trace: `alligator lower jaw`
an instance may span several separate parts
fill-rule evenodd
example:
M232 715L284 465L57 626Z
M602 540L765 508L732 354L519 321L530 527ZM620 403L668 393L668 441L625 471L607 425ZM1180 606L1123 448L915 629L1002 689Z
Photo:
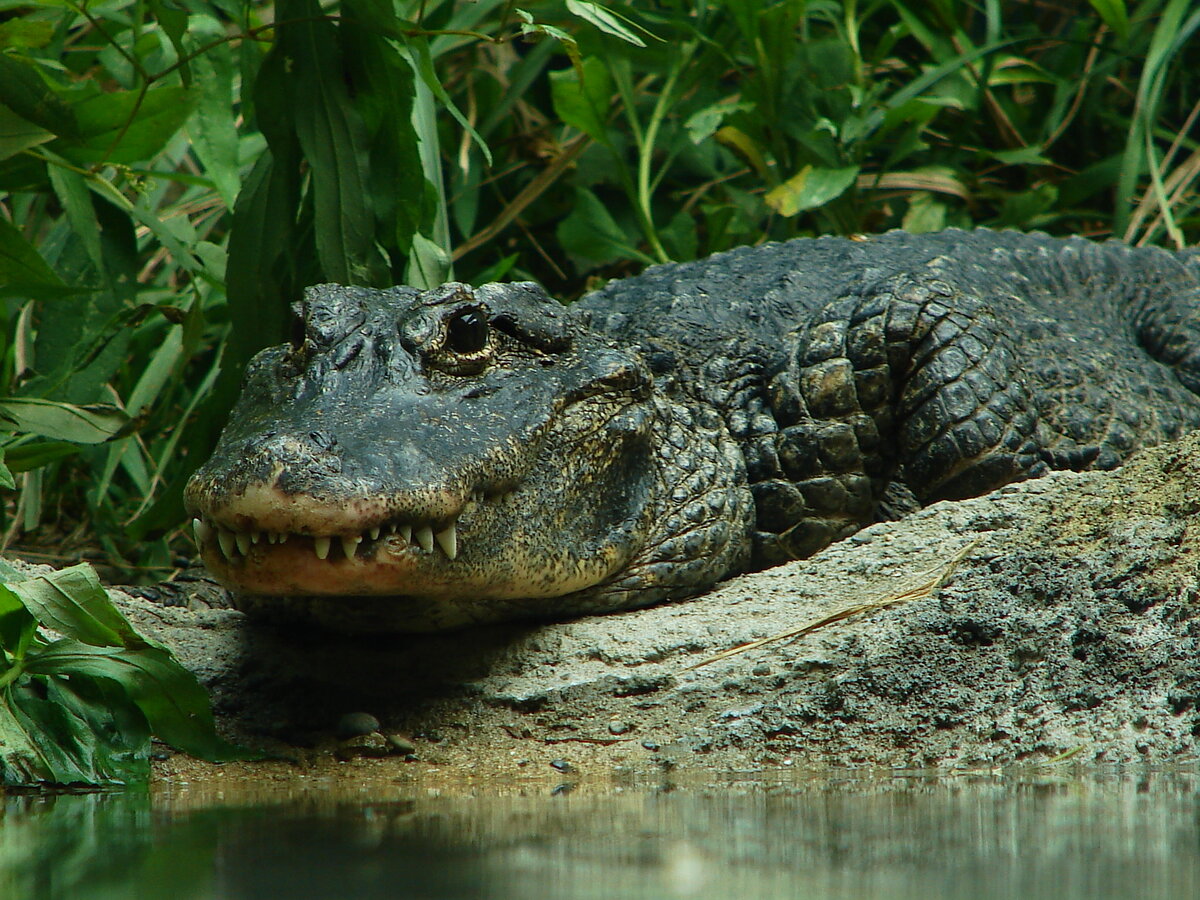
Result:
M361 545L370 550L381 540L394 542L397 538L406 547L426 553L433 553L435 545L448 560L455 560L458 554L458 538L457 523L453 522L437 530L431 523L392 523L382 526L374 526L364 531L350 534L306 535L255 529L239 531L229 530L202 518L194 518L193 526L196 543L202 549L216 545L228 565L250 556L254 547L259 544L282 545L293 539L306 543L315 557L322 561L337 557L336 548L340 548L342 557L346 560L357 559Z
M549 561L533 552L506 553L504 548L481 549L459 541L463 530L456 521L435 530L432 524L387 524L361 533L319 536L251 530L235 532L198 517L193 525L204 563L219 581L237 594L276 596L381 596L422 598L435 601L542 598L553 597L586 589L609 575L618 564L620 555L614 548L603 548L583 559L560 558Z

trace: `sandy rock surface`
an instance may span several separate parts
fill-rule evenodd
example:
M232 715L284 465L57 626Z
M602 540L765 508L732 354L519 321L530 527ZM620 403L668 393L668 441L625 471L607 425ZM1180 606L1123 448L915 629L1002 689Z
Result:
M500 771L552 764L561 769L662 766L744 769L778 766L983 766L1059 759L1184 762L1196 758L1200 715L1200 435L1143 453L1114 473L1058 473L974 500L935 505L903 521L875 525L808 560L730 580L702 598L643 610L538 626L496 627L435 636L349 636L264 628L232 610L164 608L130 597L120 603L142 629L169 644L212 690L217 713L241 734L264 735L295 745L328 744L342 715L365 710L378 718L383 735L399 737L411 763ZM847 608L896 597L943 574L946 583L930 593L708 663L714 655L748 642L791 632Z

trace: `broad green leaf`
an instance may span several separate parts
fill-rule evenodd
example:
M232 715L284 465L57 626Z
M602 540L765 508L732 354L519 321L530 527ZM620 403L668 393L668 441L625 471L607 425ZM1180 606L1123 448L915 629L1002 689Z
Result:
M764 200L772 209L784 216L793 216L802 211L820 207L840 196L855 182L859 173L859 167L826 168L809 165L783 183L774 188L765 195Z
M122 784L131 773L134 782L146 779L121 767L105 766L102 755L98 760L96 751L97 739L87 724L54 700L39 696L40 691L27 682L0 688L0 781L9 786L34 786L46 783L62 784Z
M208 54L204 54L189 62L187 58L188 54L182 38L187 33L189 24L189 14L187 8L170 0L149 0L149 5L155 19L166 34L181 60L180 73L185 86L189 86L192 80L190 66L202 59Z
M149 737L144 715L121 693L77 672L70 679L56 678L28 679L0 690L0 778L7 785L31 786L43 783L101 785L143 784L149 777Z
M67 165L47 165L50 182L58 199L65 211L74 233L85 249L92 264L99 273L105 273L104 257L101 238L101 229L85 177ZM52 163L62 159L47 151Z
M0 295L20 295L34 288L42 287L64 295L74 292L50 267L36 250L28 242L17 227L4 218L0 218Z
M0 583L0 652L0 659L7 663L10 657L20 658L24 656L37 626L36 621L17 595L6 586Z
M141 648L148 645L113 604L90 565L79 564L72 567L56 571L49 575L39 575L9 584L8 588L42 624L68 638L99 647Z
M23 62L8 54L0 53L0 104L8 107L20 117L61 137L74 138L78 132L78 125L72 108L54 91L45 82L32 64Z
M158 155L191 115L197 95L184 87L163 87L148 90L141 96L135 91L104 93L83 100L73 105L80 136L78 140L60 142L53 145L61 155L75 162L85 164L106 163L127 164L150 159Z
M53 134L21 117L5 106L0 105L0 160L7 159L26 149L53 140Z
M645 254L636 249L605 206L592 192L584 188L577 188L572 213L558 225L557 234L559 241L572 256L593 267L620 259L633 259L648 263L653 261Z
M574 127L599 141L608 142L607 122L612 92L612 82L608 70L600 59L588 58L583 61L579 69L571 68L550 73L551 94L555 113L563 122Z
M991 156L997 160L1007 165L1032 166L1050 166L1054 163L1044 155L1041 148L1037 146L1028 146L1005 150L991 151Z
M908 197L908 207L902 221L903 229L911 233L930 233L943 230L946 226L947 205L935 198L933 194L927 191L918 191Z
M412 246L405 274L405 283L418 288L429 289L445 282L450 265L450 257L442 247L418 232L412 236Z
M5 48L25 49L45 47L54 37L54 26L52 22L43 20L37 20L17 17L0 24L0 49Z
M626 26L615 14L596 3L585 0L567 0L566 5L568 11L587 21L602 31L619 38L638 47L646 47L645 42Z
M9 460L4 460L0 462L0 488L12 490L16 487L15 481L13 477L13 473L8 464Z
M235 73L232 52L227 44L222 44L195 58L192 63L196 72L195 87L198 97L195 113L189 123L188 132L194 149L227 208L232 209L241 185L239 158L240 143L235 119L236 97L233 77Z
M41 435L52 439L91 444L108 440L130 421L128 416L116 407L102 404L83 406L31 397L0 397L0 428L5 423L14 431Z
M370 284L379 282L381 265L374 243L374 220L367 175L367 143L365 129L346 88L336 26L320 17L320 8L314 3L296 4L307 18L280 29L280 40L293 67L294 122L296 134L310 167L314 207L316 246L324 277L342 284Z
M736 102L722 102L708 106L693 113L686 121L684 126L693 144L699 144L713 135L729 115L738 112L747 111L753 109L754 104L746 100Z
M250 758L255 755L217 738L207 693L192 674L181 666L165 648L149 646L133 650L98 647L65 638L28 657L26 668L33 675L82 674L95 678L105 678L119 684L145 717L155 735L172 746L192 755L214 762Z
M1114 31L1121 40L1128 40L1130 34L1129 25L1129 19L1125 0L1089 0L1090 4L1097 12L1108 27Z
M6 448L4 462L10 471L15 473L24 472L39 468L59 460L78 454L82 446L76 443L57 441L40 441L32 443L25 443Z

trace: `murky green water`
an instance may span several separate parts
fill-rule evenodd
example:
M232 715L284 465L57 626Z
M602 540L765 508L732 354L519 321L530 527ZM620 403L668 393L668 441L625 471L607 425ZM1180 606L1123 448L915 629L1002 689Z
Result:
M116 898L523 898L911 898L1200 898L1200 775L1155 772L1059 777L1041 775L731 780L718 784L557 785L535 781L446 790L412 783L365 789L345 782L247 790L188 789L81 795L0 797L0 897L18 900Z

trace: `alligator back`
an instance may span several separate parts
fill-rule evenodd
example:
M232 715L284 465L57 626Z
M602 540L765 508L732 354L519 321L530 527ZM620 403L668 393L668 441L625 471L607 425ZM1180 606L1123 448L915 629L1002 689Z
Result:
M1010 232L952 230L927 236L895 232L859 240L824 238L742 248L691 263L653 267L638 277L612 283L581 301L595 327L639 348L685 392L718 408L742 447L757 506L756 564L765 565L809 553L873 520L888 508L970 496L1056 468L1112 468L1136 450L1200 426L1200 265L1197 254Z

